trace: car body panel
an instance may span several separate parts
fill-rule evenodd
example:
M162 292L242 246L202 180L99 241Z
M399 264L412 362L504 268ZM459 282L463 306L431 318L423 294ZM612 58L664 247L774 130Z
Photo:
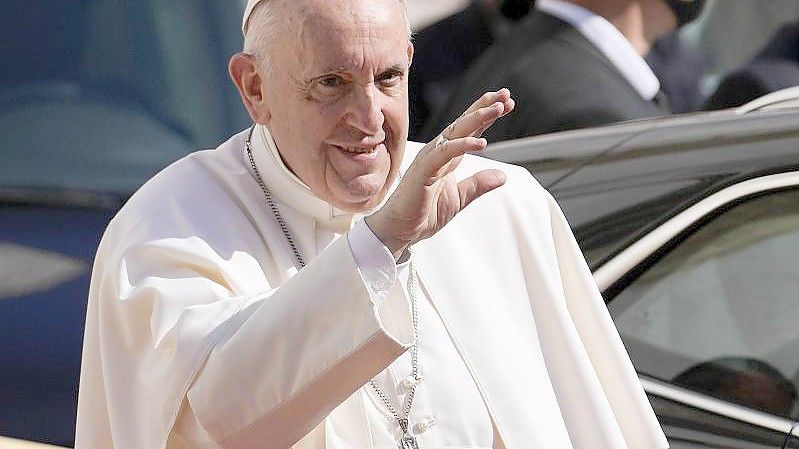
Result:
M799 171L792 171L783 173L768 175L742 181L712 194L687 208L633 243L595 271L594 276L600 289L605 292L609 290L624 277L635 271L637 267L647 258L656 253L665 245L687 229L691 228L698 222L711 215L716 211L728 205L739 201L750 196L773 190L799 186Z
M61 448L61 446L57 446L29 441L11 438L4 437L0 436L0 449L56 449Z
M675 241L726 208L754 195L799 185L799 111L758 112L744 115L724 110L718 113L693 115L647 121L645 130L640 123L613 125L600 130L602 134L619 136L611 148L591 140L592 129L573 134L564 133L507 143L487 154L503 160L503 148L511 148L513 161L528 168L548 170L552 149L567 142L573 153L581 155L581 163L565 175L556 167L548 173L533 173L558 200L591 264L603 295L610 300ZM673 385L642 374L642 382L659 417L673 449L706 448L737 448L746 449L782 447L795 424L793 420L763 412ZM637 342L624 340L631 352L646 354L647 348L637 347ZM629 129L629 138L622 138L624 129ZM545 149L539 152L539 141Z
M732 179L799 165L799 111L756 112L742 117L730 110L632 122L593 129L547 135L489 146L484 156L526 167L557 199L574 230L592 268L596 268L630 242L631 236L644 232L709 192L721 188ZM557 159L557 152L567 148L567 156Z
M0 407L0 421L4 435L71 446L74 436L75 416L86 301L93 258L103 229L114 212L108 209L61 206L10 205L4 204L0 224L0 252L14 257L14 266L4 270L5 276L14 276L0 288L0 340L13 343L0 352L0 366L6 367L0 371L0 396L5 404L14 404L14 407Z

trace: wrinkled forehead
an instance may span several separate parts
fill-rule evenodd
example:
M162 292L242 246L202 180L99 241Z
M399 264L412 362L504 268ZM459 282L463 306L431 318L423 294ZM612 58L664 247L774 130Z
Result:
M302 27L301 34L307 37L312 36L332 44L338 40L350 38L378 38L389 39L399 37L404 37L403 16L394 0L322 0L318 2L312 0L306 3L324 3L316 7L307 4L296 8L294 17Z
M379 1L365 0L374 2L354 9L343 8L335 11L325 11L316 9L304 12L294 46L299 61L310 68L328 70L337 70L374 69L397 65L405 65L409 63L407 50L408 38L402 18L396 11L389 11L384 7L379 6Z

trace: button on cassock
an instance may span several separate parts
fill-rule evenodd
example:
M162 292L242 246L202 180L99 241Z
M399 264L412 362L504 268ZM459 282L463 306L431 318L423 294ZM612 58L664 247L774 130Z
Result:
M417 435L425 432L431 428L435 424L436 420L435 417L429 416L423 418L418 422L414 426L414 431Z

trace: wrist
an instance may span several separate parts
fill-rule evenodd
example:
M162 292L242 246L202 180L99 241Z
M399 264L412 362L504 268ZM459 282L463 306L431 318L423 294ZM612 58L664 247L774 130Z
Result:
M401 256L409 246L409 242L405 242L392 236L388 230L389 227L381 219L374 214L363 219L365 223L373 233L391 253L395 260L399 260Z

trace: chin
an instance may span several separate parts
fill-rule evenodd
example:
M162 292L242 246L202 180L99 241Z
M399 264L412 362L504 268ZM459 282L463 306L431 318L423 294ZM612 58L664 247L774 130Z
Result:
M350 212L356 213L360 213L367 212L372 210L380 204L384 196L385 191L381 191L373 195L357 197L358 198L352 198L348 201Z
M352 202L364 202L369 201L376 196L382 195L388 190L386 186L389 184L387 173L374 173L356 177L346 184L341 186L341 190L342 196Z
M380 204L387 193L387 190L382 185L381 188L371 192L364 192L362 189L356 192L348 190L341 200L335 206L343 211L351 213L362 213L371 211Z

